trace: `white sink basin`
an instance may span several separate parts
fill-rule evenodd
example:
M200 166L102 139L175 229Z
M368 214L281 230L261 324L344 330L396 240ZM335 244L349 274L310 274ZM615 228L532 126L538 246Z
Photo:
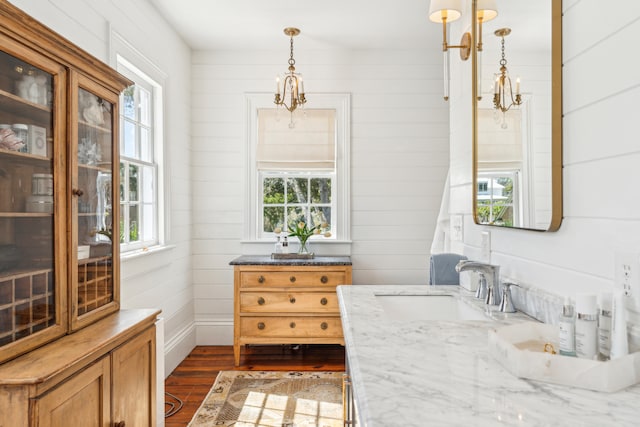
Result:
M381 305L387 317L391 320L407 321L418 320L438 320L445 321L468 320L488 320L486 316L480 311L465 303L452 295L441 294L435 295L406 295L384 294L375 294L376 298Z

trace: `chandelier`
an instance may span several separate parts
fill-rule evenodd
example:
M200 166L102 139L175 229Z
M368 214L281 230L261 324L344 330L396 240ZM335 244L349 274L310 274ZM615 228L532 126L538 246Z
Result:
M506 65L507 61L505 57L505 36L509 35L512 29L508 28L503 28L495 31L494 33L496 36L501 37L501 48L500 73L496 75L494 90L493 104L495 109L501 111L504 115L511 107L521 105L522 101L520 91L520 78L516 78L515 90L516 94L514 99L513 89Z
M293 37L300 34L300 30L292 27L288 27L284 29L284 34L290 37L290 54L288 72L284 74L282 83L280 77L276 78L277 91L275 95L274 103L278 106L284 106L291 114L299 106L305 105L306 101L304 90L304 85L301 74L295 72L295 60L293 54ZM281 89L281 82L282 84L282 92Z

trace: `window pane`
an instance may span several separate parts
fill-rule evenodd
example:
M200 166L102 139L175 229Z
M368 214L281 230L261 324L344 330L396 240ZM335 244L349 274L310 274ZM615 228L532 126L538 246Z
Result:
M263 229L264 232L273 232L276 227L281 227L279 228L284 229L283 225L284 223L284 207L275 207L265 207L263 211L264 224Z
M148 162L152 162L152 147L149 129L142 127L140 129L140 159Z
M124 91L122 96L123 100L122 104L124 117L135 120L135 100L134 96L135 86L130 86Z
M319 226L323 228L330 229L331 227L331 207L311 207L311 215L313 226ZM324 223L327 226L322 227Z
M140 240L138 223L139 225L139 211L138 213L139 208L136 204L132 206L129 206L129 241L132 242L138 241Z
M127 209L126 205L122 204L120 206L120 243L122 243L126 240L124 238L125 234L124 232L125 228L125 224L126 210Z
M135 124L127 120L124 120L123 139L123 150L122 155L128 157L135 158L137 153L136 146L136 140L135 136L136 132Z
M281 178L265 178L263 181L263 204L280 204L284 203L284 180Z
M307 223L307 212L306 208L300 207L287 207L287 227L295 228L299 222L303 222Z
M125 201L125 193L124 189L125 181L125 175L126 167L125 163L121 162L120 165L120 184L119 182L120 187L119 191L120 197L120 201Z
M331 178L312 178L311 181L311 203L331 203Z
M134 165L129 165L129 196L128 201L138 201L138 166Z
M307 203L307 192L308 182L307 178L287 178L287 201L291 203Z
M143 203L147 203L149 204L155 202L154 179L155 174L153 168L149 167L142 167L142 181L141 185L142 189L142 193L141 197Z
M151 121L150 106L150 99L151 97L149 91L139 86L140 115L140 122L144 125L149 126Z

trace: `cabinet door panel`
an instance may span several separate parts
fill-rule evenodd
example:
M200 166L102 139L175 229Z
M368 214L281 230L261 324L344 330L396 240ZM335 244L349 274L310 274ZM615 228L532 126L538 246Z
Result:
M62 140L65 124L61 118L54 115L55 109L63 107L63 97L67 71L59 64L31 52L11 39L0 35L0 362L25 352L63 334L66 328L66 292L65 245L65 162L65 149Z
M124 422L126 426L147 427L155 427L155 392L156 388L155 371L155 328L150 328L139 336L115 350L112 355L113 395L113 418L114 424Z
M117 96L82 75L71 73L72 96L71 114L75 119L71 131L72 150L71 165L72 235L69 250L72 257L71 326L74 331L119 308L117 270L114 266L114 260L118 260L119 236L119 200L117 142Z
M67 427L72 426L95 427L108 427L110 423L110 374L109 358L105 357L75 375L70 379L41 397L35 400L34 410L35 410L36 427Z

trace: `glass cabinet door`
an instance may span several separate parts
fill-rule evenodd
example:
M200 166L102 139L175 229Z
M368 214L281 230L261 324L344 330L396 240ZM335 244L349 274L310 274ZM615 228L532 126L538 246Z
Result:
M64 131L64 117L53 113L64 96L66 74L64 69L55 63L30 53L28 59L23 58L24 50L8 39L0 36L0 162L0 362L16 356L63 334L66 329L66 280L64 232L65 214L65 158L64 146L58 140Z
M72 300L71 328L76 329L94 321L96 317L100 317L118 309L119 300L113 260L118 260L119 234L118 214L119 204L114 192L118 189L114 168L118 167L116 136L116 115L117 98L113 99L114 95L91 81L79 75L73 75L72 82L77 79L75 102L72 108L77 118L77 128L73 134L72 148L76 151L72 155L72 227L73 233L71 250L74 261L71 296Z

